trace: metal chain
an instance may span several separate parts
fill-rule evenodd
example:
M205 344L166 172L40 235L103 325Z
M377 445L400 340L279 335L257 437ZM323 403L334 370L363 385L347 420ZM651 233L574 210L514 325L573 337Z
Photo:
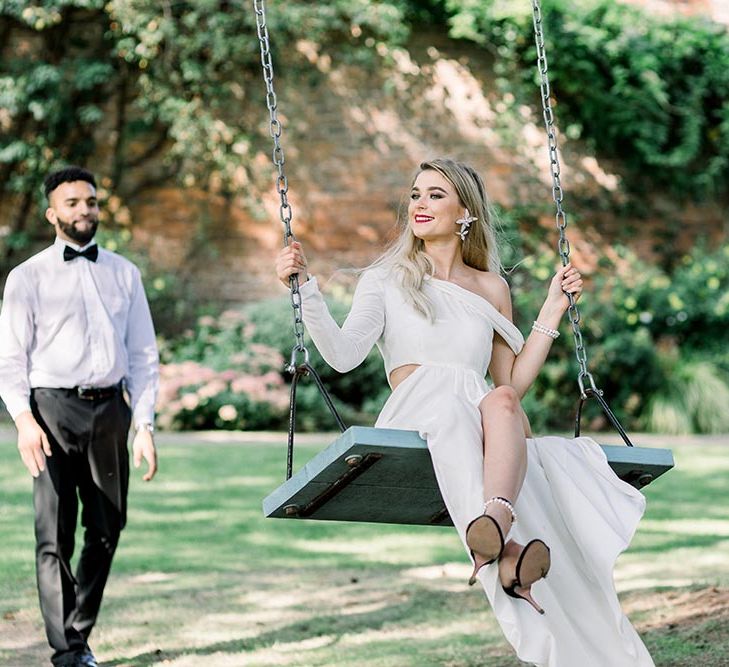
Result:
M268 29L266 23L266 13L264 0L253 0L261 57L261 61L266 89L266 103L270 116L269 132L273 142L272 160L278 171L276 187L280 197L280 217L284 227L284 247L295 238L291 228L293 213L287 197L288 183L284 168L285 160L283 148L281 144L282 126L277 117L277 97L273 86L274 73L270 49ZM292 349L290 361L287 370L293 374L298 364L297 359L298 353L303 353L305 363L309 363L309 353L304 343L304 331L301 298L297 273L290 276L290 291L294 322L295 345Z
M570 262L570 245L566 235L567 218L562 206L563 194L560 178L560 166L557 147L556 131L554 125L554 116L551 105L550 86L548 75L548 67L543 34L540 0L532 0L534 34L537 51L537 65L541 80L540 86L543 114L548 140L549 159L552 178L552 194L556 207L556 222L559 232L558 250L563 266ZM572 326L576 355L579 367L578 383L582 398L586 398L585 380L589 381L590 387L597 393L602 393L595 385L594 379L587 367L587 355L580 326L580 314L575 299L571 294L567 294L569 301L569 315Z

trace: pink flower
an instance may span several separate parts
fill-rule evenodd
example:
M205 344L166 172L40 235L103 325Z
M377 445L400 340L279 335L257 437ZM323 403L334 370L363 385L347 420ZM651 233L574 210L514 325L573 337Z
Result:
M238 415L237 409L232 404L227 404L220 407L218 411L218 415L220 419L227 422L235 420Z
M197 395L201 398L211 398L223 392L227 389L227 383L221 379L216 378L204 385L198 390Z
M183 396L180 402L183 408L187 410L194 410L200 404L200 400L197 394L193 393L188 393Z

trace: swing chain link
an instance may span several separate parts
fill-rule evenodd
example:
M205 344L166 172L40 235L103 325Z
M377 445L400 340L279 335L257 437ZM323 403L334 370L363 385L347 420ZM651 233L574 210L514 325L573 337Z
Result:
M273 86L274 73L272 61L264 0L253 0L264 80L266 87L266 104L270 115L269 133L273 141L272 161L278 172L276 187L280 197L280 219L284 226L283 246L288 246L291 240L296 240L291 227L293 212L288 200L288 181L284 170L285 158L283 148L281 144L282 126L277 116L277 97ZM299 289L298 275L294 274L289 277L291 302L293 311L295 342L289 364L285 369L290 373L294 374L299 364L297 358L299 353L303 353L305 365L309 363L309 353L305 345L301 295Z
M554 124L554 116L551 104L551 96L546 53L542 28L542 20L540 0L532 0L534 34L537 52L537 65L541 79L540 84L543 115L547 135L550 166L552 178L552 196L556 206L556 222L559 233L558 250L563 267L570 262L570 245L566 235L567 218L562 206L563 194L560 177L560 164L558 154L556 131ZM569 303L569 318L572 326L576 355L579 366L578 384L582 399L587 398L585 379L589 382L589 389L602 396L602 391L597 388L593 377L587 367L587 354L580 325L580 315L576 301L572 294L566 293Z

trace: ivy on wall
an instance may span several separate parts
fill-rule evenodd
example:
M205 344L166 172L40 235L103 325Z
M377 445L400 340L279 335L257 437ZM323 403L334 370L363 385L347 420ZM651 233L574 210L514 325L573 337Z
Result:
M667 19L650 15L638 8L609 0L551 0L543 3L542 11L549 68L558 119L571 138L582 137L600 156L617 159L627 172L626 186L635 192L664 187L676 196L696 198L726 195L729 181L729 33L724 26L699 18ZM503 0L445 0L452 37L473 40L495 53L502 86L520 89L522 96L535 87L535 50L530 2L516 3Z
M87 165L102 176L102 204L106 195L121 198L114 210L125 213L124 203L151 185L176 181L225 195L235 191L248 181L251 136L257 135L262 117L251 118L240 111L249 97L261 105L264 91L260 78L260 57L251 2L142 0L41 0L32 4L18 0L2 0L0 8L0 208L12 212L0 236L0 263L12 263L17 250L25 251L42 225L32 214L44 205L39 187L44 175L55 166L71 163ZM354 62L376 59L378 42L399 43L408 36L404 2L373 2L362 0L311 3L303 0L269 4L269 28L274 36L274 59L286 49L297 63L296 40L306 39ZM297 55L302 68L311 66L301 54Z
M119 198L107 211L111 222L128 222L127 202L151 185L175 181L227 196L250 181L252 143L260 135L261 117L241 112L252 99L259 109L263 98L252 6L248 1L58 0L3 0L0 4L0 206L4 212L0 241L0 275L25 252L43 225L35 213L43 204L38 185L48 170L62 163L87 164L102 176L102 196ZM614 158L626 174L625 185L637 192L658 188L680 196L725 196L729 179L729 35L724 27L697 19L661 20L613 0L549 0L543 9L558 122L568 136L583 139L602 157ZM267 4L275 60L311 73L302 42L342 62L378 64L379 46L403 44L412 28L425 22L448 27L453 38L475 41L493 54L498 85L515 93L513 102L537 104L530 3L501 0L334 0L323 4L294 0Z

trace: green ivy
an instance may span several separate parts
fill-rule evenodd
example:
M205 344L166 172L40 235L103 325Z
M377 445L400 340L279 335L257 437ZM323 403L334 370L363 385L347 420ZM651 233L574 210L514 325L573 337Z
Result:
M729 245L710 251L698 243L670 273L650 265L625 248L619 248L620 266L605 266L594 276L579 305L589 370L623 425L631 429L664 430L672 423L674 431L714 432L729 429L729 413L719 404L729 393L729 357L726 350L726 332L729 324ZM525 407L537 430L569 429L578 397L577 377L578 369L570 327L565 323L562 336L553 347L546 365L525 400ZM524 250L521 261L511 280L517 321L525 330L538 311L546 289L546 281L553 272L555 259L552 253ZM593 405L586 420L599 427L608 425ZM701 392L701 386L712 387L709 395Z
M543 3L542 10L546 50L558 124L573 138L582 137L600 156L618 159L626 170L625 186L633 192L665 187L680 196L698 198L708 195L726 193L729 180L729 34L724 26L699 18L664 19L615 0L553 0ZM500 87L516 92L522 98L536 98L536 60L530 4L499 0L445 0L452 37L472 40L493 53Z
M88 165L104 180L105 186L126 202L150 184L174 182L227 196L240 191L250 180L252 135L257 135L262 116L250 117L241 112L251 96L262 109L265 90L260 79L260 55L252 8L248 2L189 1L162 3L151 0L47 0L31 3L6 0L0 7L0 139L0 205L14 212L0 240L0 254L7 263L16 249L27 249L46 230L36 213L45 205L39 186L48 171L65 163ZM355 0L314 3L302 0L268 4L268 24L272 38L271 46L276 63L311 71L310 63L299 51L296 43L307 39L322 53L338 60L373 64L379 60L378 43L399 44L408 36L406 0L379 1Z

